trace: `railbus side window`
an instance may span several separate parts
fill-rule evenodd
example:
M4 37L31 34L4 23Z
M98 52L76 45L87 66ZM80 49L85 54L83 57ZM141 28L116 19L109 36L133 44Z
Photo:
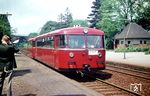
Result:
M60 39L59 46L61 48L65 48L66 46L66 39L65 35L60 35Z
M43 39L43 46L41 47L46 47L47 38L45 36Z
M52 37L48 37L47 40L46 44L48 48L54 48L54 38Z
M44 47L50 48L54 48L54 38L50 36L49 36L45 38L45 43Z
M43 46L44 47L49 47L48 41L49 39L49 37L44 37Z
M32 41L32 47L35 47L35 41Z
M37 40L37 47L42 47L43 45L43 41L42 40L44 39L40 38L38 39Z
M66 37L65 35L59 35L55 36L55 43L56 43L55 47L58 48L65 48L67 44Z
M27 48L28 47L29 48L33 47L32 42L34 41L29 41L28 44Z
M38 38L36 42L37 43L37 47L41 46L40 45L40 42Z

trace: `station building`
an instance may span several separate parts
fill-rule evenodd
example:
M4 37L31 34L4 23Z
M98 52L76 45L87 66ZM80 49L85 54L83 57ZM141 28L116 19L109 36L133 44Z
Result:
M124 28L122 32L116 34L114 38L114 48L126 47L130 45L137 46L150 46L150 33L140 26L138 24L134 23L131 23L129 24Z

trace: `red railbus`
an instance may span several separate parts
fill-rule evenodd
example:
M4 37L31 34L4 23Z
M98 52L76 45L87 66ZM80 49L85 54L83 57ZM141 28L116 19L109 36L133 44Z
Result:
M92 28L76 27L69 27L71 28L67 28L61 29L51 32L38 36L34 38L29 39L30 45L32 45L28 48L26 49L28 50L31 57L40 61L50 66L59 71L81 71L85 70L89 71L93 71L105 69L105 54L104 33L103 31Z

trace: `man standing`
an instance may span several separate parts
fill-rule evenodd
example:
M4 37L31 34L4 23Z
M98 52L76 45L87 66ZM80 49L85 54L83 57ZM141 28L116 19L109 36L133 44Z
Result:
M0 36L1 34L0 39L0 70L1 76L0 85L1 83L0 90L0 96L2 95L3 84L6 76L6 71L10 71L10 76L12 73L12 71L14 66L13 63L14 65L13 61L14 57L14 53L19 51L19 49L15 49L13 46L8 44L10 42L9 39L10 39L9 36L6 35L2 36L3 35L0 31ZM10 78L11 80L11 75Z
M4 64L7 60L6 59L8 58L5 58L1 55L5 54L2 52L5 50L3 46L2 47L2 42L1 41L3 36L3 32L0 32L0 80L1 78L0 83L0 96L2 96L2 93L3 85L6 73L4 71L4 65L6 64Z

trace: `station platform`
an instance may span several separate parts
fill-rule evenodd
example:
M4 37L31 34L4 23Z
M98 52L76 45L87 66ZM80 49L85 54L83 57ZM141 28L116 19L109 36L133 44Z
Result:
M143 52L126 52L124 55L124 52L118 52L110 51L106 51L106 63L112 63L116 64L114 63L118 64L123 65L121 64L135 67L143 68L143 70L150 70L150 55L145 55L145 53ZM124 57L125 55L125 59Z
M32 59L21 54L16 56L16 60L17 62L18 68L14 70L14 76L12 80L12 90L13 96L102 96L102 95L84 86L73 80L71 80L61 74L42 64ZM3 95L7 93L6 86L4 85Z

